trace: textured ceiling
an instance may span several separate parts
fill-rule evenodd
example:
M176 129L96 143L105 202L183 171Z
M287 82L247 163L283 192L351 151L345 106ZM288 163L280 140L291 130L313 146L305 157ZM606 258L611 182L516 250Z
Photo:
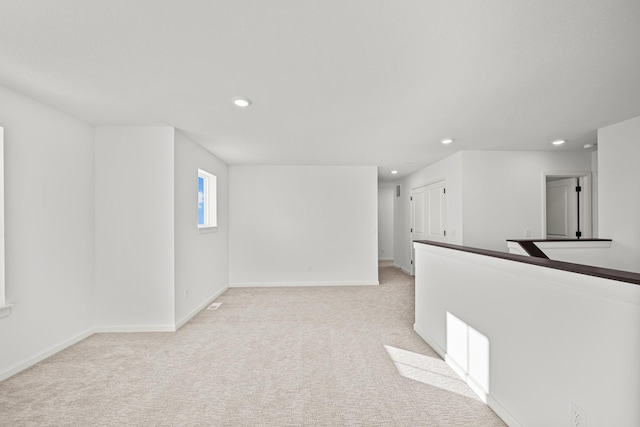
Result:
M169 125L179 128L229 164L378 165L382 181L391 179L390 169L400 169L400 177L459 150L580 150L584 143L595 141L597 128L640 115L640 1L591 0L493 1L362 0L336 1L240 0L236 1L190 0L39 0L0 0L0 82L93 124ZM251 108L241 111L229 101L238 95L253 99ZM549 141L560 137L569 140L562 148L551 147ZM445 137L455 138L455 144L445 147L438 142Z

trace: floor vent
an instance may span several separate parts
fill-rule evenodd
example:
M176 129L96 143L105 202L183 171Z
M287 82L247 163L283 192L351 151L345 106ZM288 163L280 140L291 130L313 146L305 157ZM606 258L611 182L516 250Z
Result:
M207 310L217 310L222 304L223 303L219 303L215 302L217 303L212 303L208 308L207 306Z

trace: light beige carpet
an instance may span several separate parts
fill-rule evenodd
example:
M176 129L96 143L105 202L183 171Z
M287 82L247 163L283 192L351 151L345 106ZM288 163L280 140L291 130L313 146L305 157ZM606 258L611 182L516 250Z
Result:
M176 333L97 334L0 384L0 425L5 426L301 426L500 426L504 425L413 331L414 279L391 266L380 268L381 285L374 287L274 288L231 289L216 300L223 305L216 311L203 311Z

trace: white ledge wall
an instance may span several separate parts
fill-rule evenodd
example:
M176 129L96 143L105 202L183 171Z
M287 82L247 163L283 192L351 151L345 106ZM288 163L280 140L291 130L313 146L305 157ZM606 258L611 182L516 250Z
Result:
M589 426L634 427L640 425L640 364L640 286L422 244L416 244L416 314L415 329L442 356L447 351L446 332L446 313L449 312L488 338L490 345L490 376L489 405L511 426L562 426L570 424L570 400L586 411Z
M231 165L230 169L230 286L372 285L378 283L377 254L377 168L368 166L239 166Z
M577 243L567 242L537 242L536 245L549 259L566 262L608 268L616 268L610 264L610 254L611 242L607 241L604 242L600 241L592 242L585 241Z
M550 241L549 242L541 241L535 242L535 246L543 252L549 259L553 260L606 268L615 268L609 264L611 243L610 241L586 241ZM519 255L530 256L518 243L509 241L507 245L510 253Z

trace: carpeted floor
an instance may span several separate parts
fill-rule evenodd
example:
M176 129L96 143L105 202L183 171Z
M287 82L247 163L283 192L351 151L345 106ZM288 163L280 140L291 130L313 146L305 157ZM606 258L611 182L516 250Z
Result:
M470 391L467 387L413 330L414 290L413 278L391 266L380 266L380 286L304 288L233 288L217 299L222 305L218 310L202 312L176 333L97 334L0 384L0 426L223 426L503 426L502 421Z

